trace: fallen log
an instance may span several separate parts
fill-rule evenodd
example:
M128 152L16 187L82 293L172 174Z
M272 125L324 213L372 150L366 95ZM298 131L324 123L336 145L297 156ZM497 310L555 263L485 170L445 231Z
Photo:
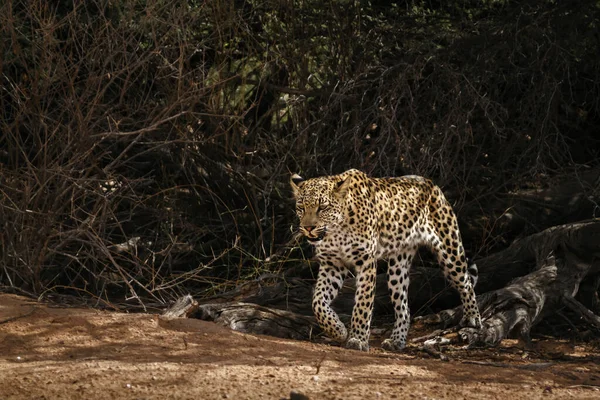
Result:
M208 304L200 305L196 317L203 320L210 320L237 331L249 333L269 335L284 338L303 340L310 340L322 333L314 317L306 316L291 312L248 303L234 302L236 303Z
M589 276L596 277L600 272L600 219L554 227L516 242L506 250L493 256L504 262L517 259L521 261L534 260L536 267L534 271L522 277L515 279L505 287L478 296L478 303L483 317L483 327L479 330L465 328L459 331L464 340L473 345L497 345L502 339L515 335L530 344L530 329L546 316L566 307L600 331L600 318L587 307L575 298L584 279ZM440 323L446 326L457 324L462 316L461 306L423 318L425 322Z
M192 296L188 294L179 298L166 310L162 313L162 318L169 319L183 318L192 317L197 311L199 307L198 303Z

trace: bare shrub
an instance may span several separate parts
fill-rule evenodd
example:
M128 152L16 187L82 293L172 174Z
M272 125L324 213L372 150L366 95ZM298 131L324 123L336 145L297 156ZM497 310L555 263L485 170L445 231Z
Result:
M286 179L290 170L311 175L339 172L353 166L378 176L411 173L430 176L446 189L459 211L476 216L489 212L495 196L525 185L545 185L545 178L570 168L597 163L599 94L597 18L592 1L577 6L496 4L383 7L366 2L294 2L230 1L166 2L158 1L108 2L98 0L55 4L38 0L4 2L0 9L2 35L0 63L0 158L1 284L33 293L76 292L104 301L121 298L162 303L186 291L209 294L266 272L282 269L298 254L289 248L293 215ZM471 229L479 247L495 234L493 222L485 218Z

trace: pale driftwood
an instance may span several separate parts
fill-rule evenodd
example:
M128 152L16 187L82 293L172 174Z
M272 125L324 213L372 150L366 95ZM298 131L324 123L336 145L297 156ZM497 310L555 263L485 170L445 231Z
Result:
M188 294L188 295L181 297L167 309L163 313L161 317L166 319L183 318L189 317L195 314L198 309L199 304L192 296Z
M262 334L285 338L304 340L309 340L322 332L313 317L303 316L292 312L265 307L255 304L235 302L236 303L217 303L200 305L197 315L198 318L205 320L210 320L234 330L247 333Z
M529 274L514 280L506 287L478 296L478 302L484 321L482 330L467 328L461 330L461 335L468 343L494 345L510 335L517 336L529 343L530 329L544 317L563 307L567 307L577 312L590 323L600 328L600 319L584 305L574 299L583 280L588 276L600 274L600 219L554 227L516 242L506 250L493 256L505 263L509 260L533 260L537 269ZM446 325L457 324L463 311L458 307L425 318L425 322L440 322Z

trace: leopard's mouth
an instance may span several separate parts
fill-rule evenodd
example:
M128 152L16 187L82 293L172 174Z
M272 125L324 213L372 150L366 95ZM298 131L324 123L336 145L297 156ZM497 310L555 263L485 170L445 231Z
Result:
M307 240L312 243L317 243L323 240L324 234L316 237L308 237L307 235Z
M323 240L323 239L326 235L327 231L325 227L322 228L317 230L310 231L304 230L306 229L301 229L302 233L304 234L306 238L311 244L315 244Z

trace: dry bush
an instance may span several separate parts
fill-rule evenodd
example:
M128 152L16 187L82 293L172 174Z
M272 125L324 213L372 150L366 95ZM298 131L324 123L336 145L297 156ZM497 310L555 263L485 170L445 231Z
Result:
M597 19L592 1L579 6L493 4L486 6L413 4L392 7L366 2L321 2L205 1L61 2L51 5L42 0L5 2L0 8L1 45L0 70L0 156L1 284L36 294L48 292L84 293L101 301L124 297L146 304L148 299L161 303L187 291L207 294L288 265L298 253L288 251L293 215L287 181L290 170L312 176L358 167L376 176L414 173L429 176L445 187L459 210L484 213L490 198L566 168L597 162L599 105ZM496 233L482 225L476 229L482 238Z
M0 14L5 40L2 74L2 156L2 248L2 283L38 294L47 290L66 289L81 291L106 299L114 295L153 297L159 301L178 292L182 282L201 289L217 287L221 281L244 277L241 267L246 258L243 238L256 238L255 218L239 211L249 208L248 179L231 168L222 138L236 129L240 118L229 109L219 85L223 83L218 74L210 76L206 57L205 6L190 8L156 2L145 4L130 2L115 6L103 1L63 4L54 8L42 1L5 4Z

